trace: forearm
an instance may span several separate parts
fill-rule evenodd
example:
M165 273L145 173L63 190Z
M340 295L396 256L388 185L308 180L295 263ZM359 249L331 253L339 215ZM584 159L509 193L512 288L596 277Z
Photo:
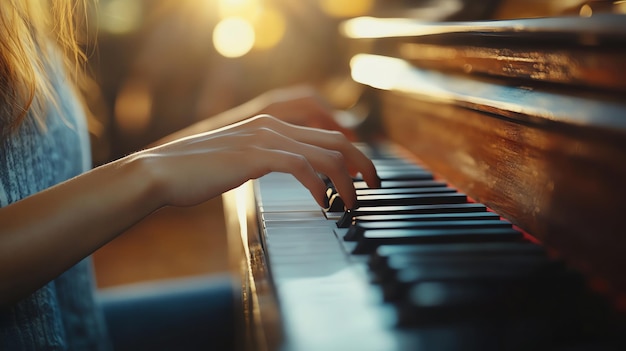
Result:
M160 204L157 182L153 181L148 169L140 159L133 157L120 160L97 169L8 206L0 209L0 293L0 305L7 304L37 289L115 237L124 230L158 208Z

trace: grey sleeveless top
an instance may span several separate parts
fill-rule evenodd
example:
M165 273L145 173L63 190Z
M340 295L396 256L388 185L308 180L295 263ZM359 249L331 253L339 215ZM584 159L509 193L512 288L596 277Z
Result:
M0 143L0 207L4 206L45 189L88 170L91 166L89 142L85 122L85 117L69 85L64 81L62 71L52 69L53 86L60 98L60 110L50 107L45 122L47 128L41 128L29 114L18 130ZM103 317L94 300L94 283L91 261L88 257L37 291L8 308L0 308L0 350L105 350L109 349Z

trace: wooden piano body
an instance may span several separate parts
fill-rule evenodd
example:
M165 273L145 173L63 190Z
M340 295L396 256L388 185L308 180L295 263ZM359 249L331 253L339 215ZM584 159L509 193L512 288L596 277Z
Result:
M626 310L626 243L623 217L626 212L626 97L626 22L623 17L610 15L605 17L473 22L449 24L397 23L393 21L367 19L366 28L381 27L376 33L387 33L384 38L360 33L351 21L343 30L350 37L352 78L364 87L364 95L369 97L370 116L363 126L364 139L383 137L401 146L409 158L425 164L438 176L509 220L585 276L590 287L602 294L618 313ZM241 348L259 350L294 349L283 342L291 336L282 319L284 305L276 297L273 278L268 266L263 231L254 194L259 196L257 183L249 183L225 195L225 206L234 262L242 273L242 328L245 332Z

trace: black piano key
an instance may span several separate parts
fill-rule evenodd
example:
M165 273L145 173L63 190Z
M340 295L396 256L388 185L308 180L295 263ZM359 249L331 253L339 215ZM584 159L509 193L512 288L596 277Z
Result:
M393 188L385 189L381 188L377 189L356 189L357 199L364 196L379 195L408 194L433 194L456 193L456 189L450 188L443 186L437 186L433 187L405 188ZM334 187L329 187L326 191L326 197L332 206L333 201L338 203L330 208L329 212L341 212L344 208L344 202L336 197L340 197Z
M467 201L467 195L453 192L428 192L423 194L421 193L383 194L373 195L363 195L357 196L357 206L378 206L401 205L435 204L456 203L462 203ZM339 194L328 188L327 195L329 198L329 212L341 212L345 210L345 205Z
M467 197L465 194L455 193L442 193L440 194L397 194L375 195L366 195L357 197L357 203L358 207L384 206L407 205L438 204L462 203L467 201Z
M438 187L430 187L408 188L379 188L357 189L356 192L357 196L374 195L403 194L417 194L440 193L456 193L458 190L452 188L440 186Z
M408 166L402 166L396 169L389 167L385 167L382 169L377 169L377 173L381 181L381 188L411 188L434 187L448 186L445 182L435 181L433 175L429 172L420 167L414 166L409 164ZM362 175L359 174L353 178L354 184L356 189L368 189L369 187L363 180ZM324 175L320 175L320 177L325 183L328 188L334 188L334 185L330 179Z
M492 286L469 281L459 281L455 282L425 282L410 288L405 300L397 304L398 320L398 325L425 324L433 324L461 319L467 319L468 315L478 315L480 311L490 310L495 305L497 300L504 294L502 285L498 286Z
M433 176L432 173L425 171L402 171L402 170L395 172L391 170L376 172L381 180L433 180ZM354 181L362 181L363 179L360 174L353 178Z
M480 242L493 241L514 241L522 239L522 233L512 228L488 228L486 229L427 229L423 230L415 229L392 229L372 230L366 231L358 242L354 249L353 254L363 254L372 253L378 246L385 245L428 243Z
M465 254L462 255L443 253L436 255L424 255L420 256L410 255L395 255L390 257L382 264L372 270L376 282L389 282L402 285L424 280L445 280L464 279L468 277L472 279L501 279L501 274L516 274L513 269L509 271L503 271L512 266L543 264L548 262L548 257L540 254L521 254L501 253L482 256ZM425 274L422 270L429 269L428 267L434 268ZM403 277L398 277L398 272L405 273ZM442 267L446 267L445 271L437 271ZM467 268L473 268L468 273ZM410 273L418 273L417 276ZM462 268L455 272L458 267Z
M486 206L478 203L455 203L451 204L436 204L414 205L398 206L400 205L384 206L363 206L353 210L351 213L353 217L358 218L365 215L396 214L422 214L445 213L474 212L479 212L486 211Z
M403 159L371 159L379 174L380 173L398 174L419 173L425 173L432 174L432 172L428 169L422 165L407 161Z
M496 318L502 322L514 320L518 321L533 318L536 322L548 323L553 327L558 324L565 329L561 331L570 336L579 332L589 332L581 329L575 332L570 328L576 327L569 322L583 318L593 320L589 310L593 308L589 302L584 281L581 275L568 270L562 265L550 261L531 269L526 273L506 275L501 279L465 279L441 281L424 281L408 286L402 299L395 302L398 309L399 324L427 324L465 320L483 320Z
M385 266L389 257L416 256L418 257L447 255L478 257L482 257L496 255L546 255L545 249L540 245L524 241L522 242L503 242L469 243L437 244L393 245L385 245L379 246L369 259L369 266L374 270Z
M486 212L486 205L475 203L457 203L455 204L416 205L402 206L365 206L345 212L337 222L337 226L341 228L346 228L350 226L353 220L362 216L396 214L394 215L413 214L424 214L447 213L478 212Z
M325 210L328 212L342 212L346 210L344 201L343 201L338 193L335 193L329 197L329 205L328 209Z
M353 225L352 224L343 238L347 241L356 241L360 239L366 231L371 230L394 229L450 229L473 228L512 228L511 222L497 219L498 220L472 220L428 221L388 221L366 222L358 222Z
M413 164L405 162L377 162L376 160L372 160L375 166L378 173L391 173L395 174L402 173L432 173L428 171L424 168L420 166Z
M384 178L381 182L381 188L389 189L394 188L411 188L434 187L444 187L448 185L445 182L433 180L384 180ZM367 189L370 187L363 181L355 181L354 185L356 189Z
M386 221L444 221L467 220L487 220L491 219L495 220L500 219L499 215L493 212L486 212L449 213L416 214L393 214L371 215L360 216L354 219L355 223Z
M398 313L398 322L399 326L418 325L428 325L453 322L453 321L482 320L489 318L502 317L511 318L513 315L512 311L519 311L515 304L528 304L531 299L527 294L520 294L520 290L529 289L524 283L509 280L497 282L493 281L488 283L465 280L461 281L444 282L438 281L416 284L408 289L406 298L396 304Z
M396 271L392 279L382 279L383 296L387 302L404 298L407 291L413 286L426 282L443 282L462 281L503 283L513 281L527 280L537 272L562 268L562 264L551 260L545 256L522 256L509 257L499 256L480 259L472 259L465 257L443 259L429 258L415 259L415 261L405 260L397 260L394 267L389 267L389 271Z

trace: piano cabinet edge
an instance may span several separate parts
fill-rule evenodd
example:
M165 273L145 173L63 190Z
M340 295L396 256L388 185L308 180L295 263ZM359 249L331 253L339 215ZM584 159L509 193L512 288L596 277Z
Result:
M426 101L420 101L399 92L383 91L380 98L382 122L386 136L412 153L435 173L477 201L485 204L557 252L575 268L608 285L608 292L626 296L626 275L621 271L626 265L626 240L623 220L626 213L626 135L619 135L567 125L529 125L456 106Z
M267 263L264 257L254 195L254 181L248 181L242 185L222 195L228 244L230 267L235 283L235 290L239 296L235 296L236 308L235 323L236 334L235 351L267 351L277 349L282 337L282 330L277 301L270 280Z

